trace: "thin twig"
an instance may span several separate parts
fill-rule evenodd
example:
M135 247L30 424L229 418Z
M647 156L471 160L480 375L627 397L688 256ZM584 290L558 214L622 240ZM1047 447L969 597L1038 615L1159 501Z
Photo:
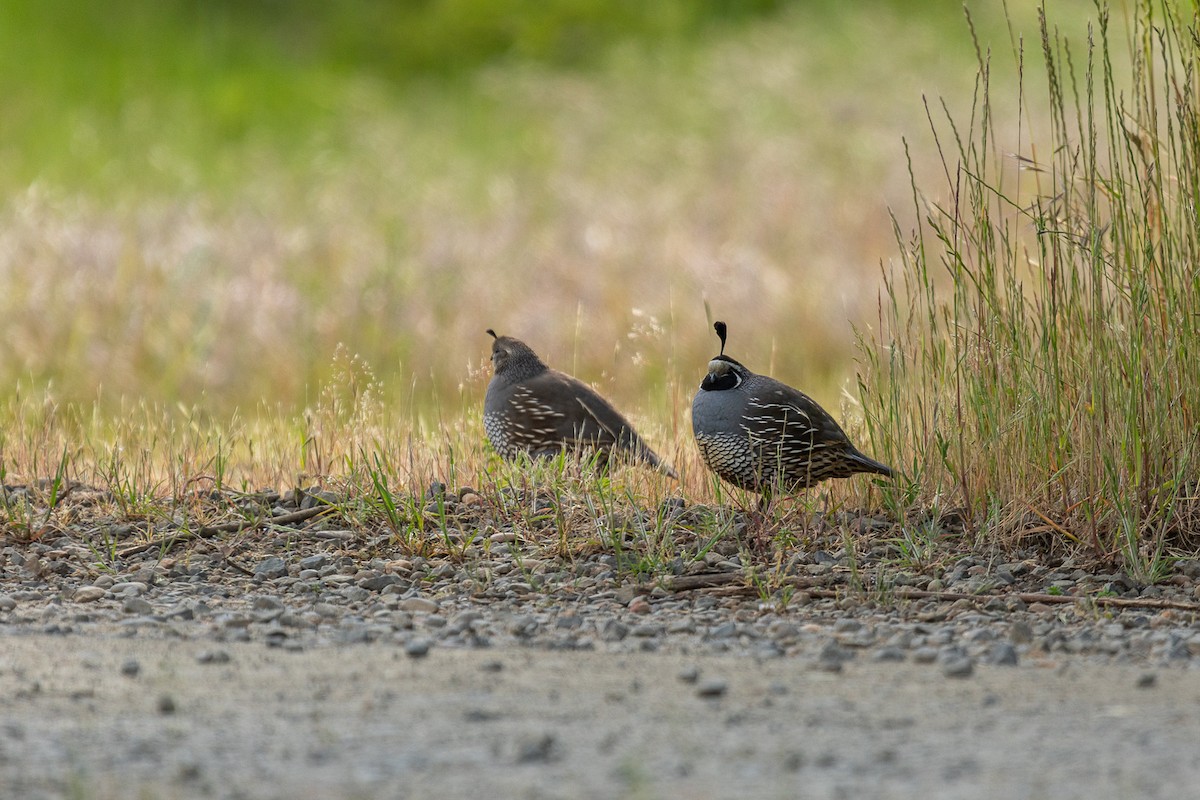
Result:
M280 525L304 521L331 511L333 507L326 505L322 505L287 514L253 520L244 520L203 527L193 531L179 531L124 548L117 553L118 557L123 558L160 547L168 550L176 545L190 540L210 538L222 533L232 533L269 524Z

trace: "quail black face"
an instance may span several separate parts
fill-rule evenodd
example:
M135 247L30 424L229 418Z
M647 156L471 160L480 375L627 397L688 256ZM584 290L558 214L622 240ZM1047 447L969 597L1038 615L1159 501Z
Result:
M704 391L724 391L733 389L741 385L744 379L742 372L744 368L737 362L723 356L719 356L708 363L708 371L699 388Z

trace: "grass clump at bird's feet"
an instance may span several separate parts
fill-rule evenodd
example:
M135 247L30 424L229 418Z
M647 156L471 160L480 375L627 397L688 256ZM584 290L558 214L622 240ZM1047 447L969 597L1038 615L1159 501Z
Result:
M881 456L899 466L906 478L885 490L886 503L897 516L954 513L977 541L1009 548L1029 542L1050 553L1078 550L1121 565L1145 581L1161 577L1174 555L1195 552L1200 541L1200 324L1200 52L1195 18L1184 5L1138 3L1126 45L1106 7L1082 37L1068 38L1043 16L1040 41L1013 40L1022 114L1003 120L993 114L993 53L981 52L975 101L965 115L931 103L930 118L946 181L938 192L912 192L919 221L913 231L895 227L901 251L883 270L885 290L877 331L864 333L866 419Z

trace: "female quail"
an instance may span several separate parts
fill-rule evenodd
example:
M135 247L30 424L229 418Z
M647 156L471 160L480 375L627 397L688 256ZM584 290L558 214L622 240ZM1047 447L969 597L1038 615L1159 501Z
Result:
M767 376L758 375L725 354L726 323L718 321L714 327L721 341L721 353L708 363L708 371L692 403L693 430L703 462L721 478L736 486L761 493L766 500L776 487L794 492L829 478L841 478L864 472L890 476L893 470L858 451L832 417L807 395Z
M609 403L592 389L573 377L547 367L530 347L515 338L500 336L488 329L494 339L491 357L494 373L487 390L484 407L484 423L486 434L494 449L504 458L511 459L523 452L535 456L554 456L565 448L596 451L606 458L612 451L634 460L645 462L673 478L677 478L675 471L644 443L627 420Z

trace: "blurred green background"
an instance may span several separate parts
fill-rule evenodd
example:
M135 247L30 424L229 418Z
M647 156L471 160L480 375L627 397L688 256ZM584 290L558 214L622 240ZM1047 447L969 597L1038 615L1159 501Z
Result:
M488 327L526 339L552 363L596 383L635 411L677 423L715 343L704 306L731 324L730 351L751 365L807 388L832 408L855 368L854 325L872 325L880 265L895 248L889 205L912 208L903 136L910 137L918 176L941 171L926 132L924 94L966 111L975 85L976 49L957 3L628 0L434 0L404 3L235 0L79 3L62 0L8 0L0 6L0 245L1 393L51 386L57 399L116 405L123 397L198 404L222 413L238 408L302 409L326 382L358 370L394 403L478 405L487 377ZM972 3L980 45L1010 55L1014 41L998 4ZM1033 8L1012 10L1018 24L1033 32ZM1016 115L1001 125L1018 141ZM1091 4L1068 3L1079 18Z

